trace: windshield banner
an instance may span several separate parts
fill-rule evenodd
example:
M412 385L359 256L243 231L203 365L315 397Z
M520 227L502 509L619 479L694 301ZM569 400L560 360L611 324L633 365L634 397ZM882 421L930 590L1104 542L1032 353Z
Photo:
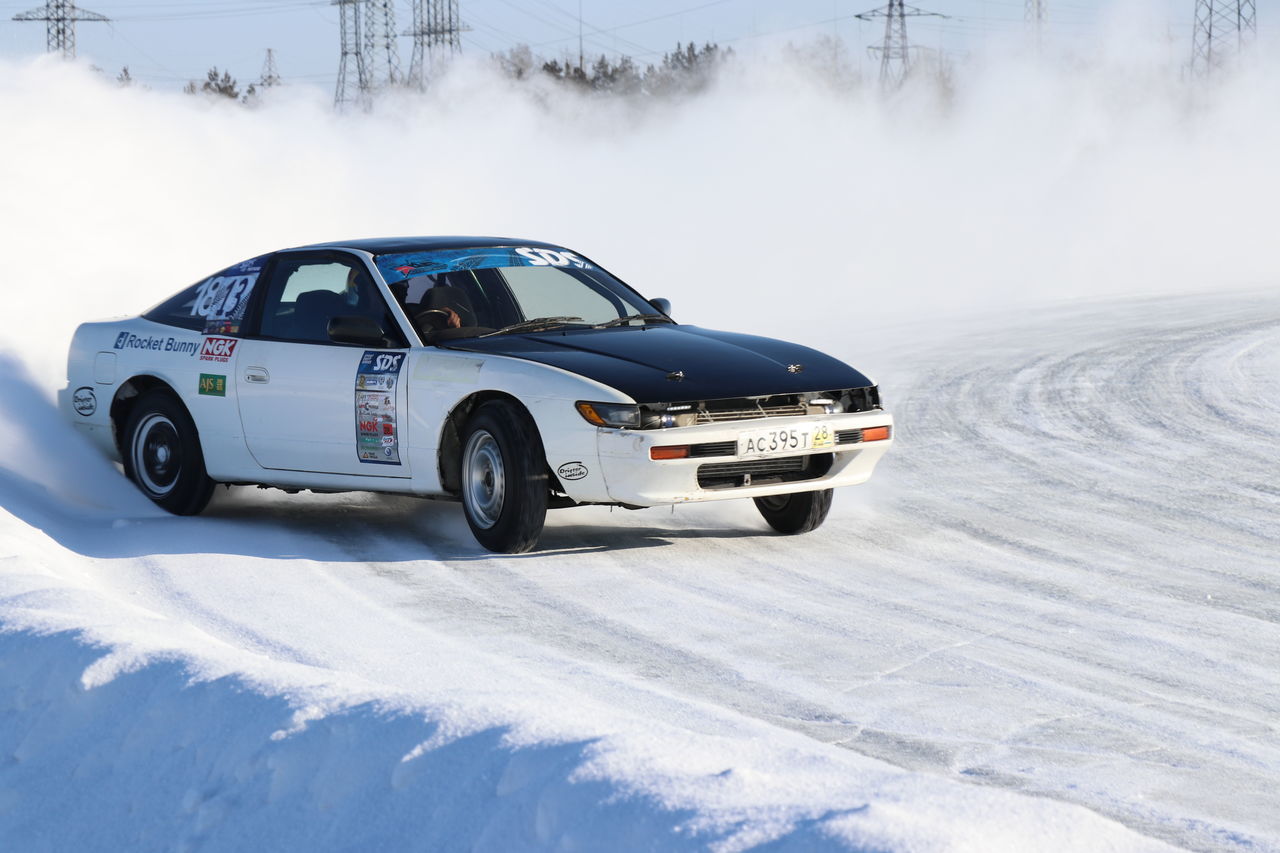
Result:
M467 270L530 266L544 266L581 269L592 269L592 265L568 250L530 247L492 247L429 251L382 255L375 257L376 264L387 283L393 283L419 276Z

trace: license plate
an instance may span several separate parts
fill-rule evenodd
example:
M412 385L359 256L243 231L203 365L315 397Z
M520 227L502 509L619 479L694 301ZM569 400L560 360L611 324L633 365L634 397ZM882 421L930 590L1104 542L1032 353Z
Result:
M786 454L835 447L835 434L830 424L819 423L771 429L763 429L740 433L738 439L737 452L738 456L766 456Z

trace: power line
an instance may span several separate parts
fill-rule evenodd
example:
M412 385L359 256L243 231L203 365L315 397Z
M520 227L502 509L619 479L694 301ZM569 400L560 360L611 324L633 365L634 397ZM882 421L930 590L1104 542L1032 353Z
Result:
M134 14L127 14L115 17L115 21L141 22L227 19L245 17L268 16L304 8L330 5L329 0L295 0L295 2L281 2L268 5L239 6L213 5L202 8L197 4L183 4L179 6L183 11L149 13L144 11Z

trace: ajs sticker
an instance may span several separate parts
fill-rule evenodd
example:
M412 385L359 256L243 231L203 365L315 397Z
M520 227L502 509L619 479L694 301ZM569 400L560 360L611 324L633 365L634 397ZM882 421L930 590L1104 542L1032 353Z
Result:
M355 409L357 452L360 463L401 465L399 451L399 431L395 402L396 388L405 357L405 353L390 353L382 351L365 351L361 357L355 381Z

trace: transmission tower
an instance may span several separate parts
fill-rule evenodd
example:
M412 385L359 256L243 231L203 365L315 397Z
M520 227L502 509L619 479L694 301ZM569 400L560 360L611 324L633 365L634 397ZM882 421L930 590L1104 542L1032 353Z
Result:
M1044 29L1047 21L1048 13L1048 0L1026 0L1025 9L1025 20L1035 36L1037 48L1042 46Z
M47 53L60 53L64 59L74 59L76 55L75 22L80 21L106 22L111 20L103 15L77 8L73 0L46 0L44 7L17 14L13 17L13 21L45 21L47 25Z
M354 102L367 106L370 86L361 43L361 8L365 0L332 0L332 5L339 6L341 51L334 106L341 108ZM353 71L355 80L350 79Z
M405 33L413 38L413 50L408 81L410 85L420 89L424 87L428 72L426 67L428 62L433 69L461 52L461 33L469 29L460 22L459 0L412 0L413 23L411 29Z
M1197 76L1206 76L1224 65L1230 57L1240 52L1256 34L1255 0L1197 0L1196 4L1191 67L1192 73Z
M402 81L396 40L397 36L395 25L394 0L366 0L363 27L363 48L364 60L371 88L387 85L396 85Z
M907 33L906 18L925 16L948 17L939 13L924 11L904 4L902 0L889 0L889 5L854 16L859 19L868 21L883 17L886 21L885 37L882 46L869 48L873 54L880 54L880 83L885 90L895 88L901 84L910 70L911 59Z
M282 81L276 64L273 49L268 48L266 51L266 56L258 85L263 88L268 88L280 85Z

